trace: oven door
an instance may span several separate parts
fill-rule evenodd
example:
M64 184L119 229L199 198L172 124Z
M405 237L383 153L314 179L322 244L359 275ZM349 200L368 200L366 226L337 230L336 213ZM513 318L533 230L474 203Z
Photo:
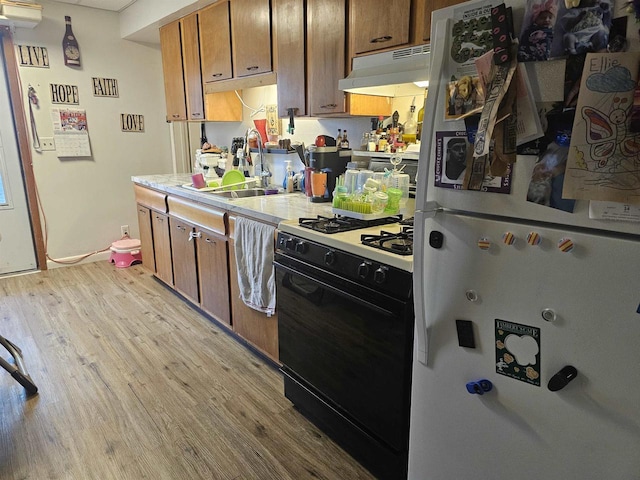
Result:
M306 264L292 266L296 261L288 259L289 267L276 261L278 327L279 331L279 352L284 371L369 433L394 449L399 450L406 448L407 440L413 330L413 309L411 300L399 301Z

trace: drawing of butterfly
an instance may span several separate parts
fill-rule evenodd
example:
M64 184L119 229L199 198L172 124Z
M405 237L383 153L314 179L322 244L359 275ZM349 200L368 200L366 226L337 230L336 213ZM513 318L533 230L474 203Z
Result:
M627 109L623 108L629 99L615 97L611 112L609 116L595 108L587 106L583 107L581 113L586 122L587 130L586 140L591 146L591 158L597 161L600 168L606 166L609 160L617 151L625 157L634 157L640 155L640 136L627 136Z

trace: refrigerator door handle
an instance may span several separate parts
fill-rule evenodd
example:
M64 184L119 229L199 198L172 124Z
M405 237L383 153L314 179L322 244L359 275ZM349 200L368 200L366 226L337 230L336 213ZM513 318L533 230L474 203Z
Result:
M426 366L428 365L428 330L426 316L426 308L424 291L425 273L424 263L426 244L424 223L426 219L435 215L436 211L423 211L417 210L414 215L414 225L418 226L414 231L414 244L418 246L414 253L414 273L413 277L414 285L415 338L416 344L414 355L416 359L421 363Z

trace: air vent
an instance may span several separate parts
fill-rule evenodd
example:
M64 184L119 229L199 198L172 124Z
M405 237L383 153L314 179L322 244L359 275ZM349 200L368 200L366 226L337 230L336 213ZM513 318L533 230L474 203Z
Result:
M430 45L421 45L414 47L409 47L404 49L400 49L393 52L393 60L397 60L404 59L417 55L421 55L426 54L430 52Z

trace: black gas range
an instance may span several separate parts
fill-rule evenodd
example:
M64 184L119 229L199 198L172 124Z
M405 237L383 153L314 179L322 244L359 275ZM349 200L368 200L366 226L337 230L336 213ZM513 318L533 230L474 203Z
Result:
M394 217L384 220L376 219L376 224L363 224L344 217L320 217L280 223L275 258L279 348L286 396L306 416L380 479L406 479L414 322L412 283L412 256L408 251L412 242L409 221ZM323 233L327 226L331 232Z

